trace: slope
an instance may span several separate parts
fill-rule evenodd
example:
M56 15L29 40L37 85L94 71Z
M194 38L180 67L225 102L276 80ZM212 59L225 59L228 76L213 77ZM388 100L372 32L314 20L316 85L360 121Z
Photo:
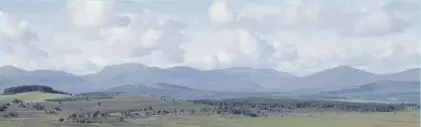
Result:
M319 98L333 98L356 99L374 100L381 101L387 101L410 102L418 102L419 104L420 98L420 82L406 82L386 81L380 81L378 82L366 84L352 88L347 88L343 89L324 92L321 92L317 94L308 96L306 97Z
M335 90L344 88L349 87L353 87L374 82L384 81L385 80L401 82L420 82L419 75L419 69L413 69L406 71L401 72L392 74L376 74L369 72L345 66L340 66L334 68L325 70L308 76L298 78L298 79L289 81L289 84L294 84L296 90L301 91L305 91L302 89L309 89L305 92L317 92L329 90ZM286 85L285 83L281 85Z
M139 83L135 85L127 85L119 86L107 89L105 92L122 92L133 93L143 95L147 95L164 96L181 99L195 99L200 98L207 95L205 94L208 92L204 92L199 90L192 89L187 87L170 84L164 83Z
M114 65L106 67L101 71L97 73L84 76L84 78L102 86L119 86L122 84L132 84L140 82L145 83L150 83L161 82L171 84L175 84L201 90L222 91L252 91L254 92L263 90L265 86L277 85L279 80L284 78L296 77L289 74L288 75L274 70L270 71L266 70L251 69L249 68L241 72L236 72L232 69L210 70L200 70L188 67L181 67L161 68L149 67L138 64L128 64Z
M67 97L71 95L61 94L46 93L40 92L24 92L26 93L22 93L11 95L0 95L0 101L7 102L9 102L14 99L17 99L25 101L43 101L49 99L59 98L62 97Z
M62 91L79 92L84 92L88 91L92 89L88 84L92 84L90 82L82 78L66 72L61 71L43 70L28 71L20 69L10 66L0 67L0 88L3 89L8 88L6 87L34 84L50 86Z

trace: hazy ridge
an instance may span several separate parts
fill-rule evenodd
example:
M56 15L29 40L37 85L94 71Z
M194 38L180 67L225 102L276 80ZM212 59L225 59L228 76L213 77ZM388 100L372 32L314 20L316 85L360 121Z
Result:
M239 93L253 93L285 92L298 91L293 94L318 94L319 92L332 91L352 88L361 86L362 87L366 84L385 81L398 82L419 82L420 72L419 68L407 70L402 72L390 74L377 74L345 66L341 66L321 71L311 75L300 77L288 73L270 69L256 69L241 67L211 70L200 70L188 67L178 67L164 68L148 67L141 64L130 63L130 64L113 65L105 67L100 72L81 76L76 75L62 71L45 70L27 71L10 66L0 67L0 87L4 89L11 86L26 85L31 84L51 86L59 90L71 92L108 91L111 89L129 89L128 86L137 86L137 89L143 89L145 93L170 93L179 96L184 96L199 95L197 96L211 95L213 91ZM143 84L154 84L167 85L163 87L165 92L162 92L163 89L151 88L151 86L146 86Z

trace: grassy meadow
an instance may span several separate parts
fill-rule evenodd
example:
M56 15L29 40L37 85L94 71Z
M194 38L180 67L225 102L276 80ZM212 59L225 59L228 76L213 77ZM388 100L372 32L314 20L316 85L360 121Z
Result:
M420 117L419 112L417 111L415 112L399 112L395 114L393 113L348 113L338 114L334 113L324 114L312 114L289 116L283 118L272 116L259 118L239 117L235 117L227 118L229 117L211 116L178 116L154 118L143 119L135 120L136 123L152 127L419 127Z
M61 104L54 102L39 102L48 109L52 109L59 106L62 110L55 114L46 114L41 110L22 108L17 107L17 105L13 105L5 111L0 113L0 115L10 112L16 112L20 116L15 118L6 118L0 117L0 127L420 127L420 114L419 110L412 111L384 112L361 113L357 112L323 112L301 113L293 113L281 116L277 115L271 115L260 117L252 117L229 115L227 116L199 114L159 115L147 117L136 117L128 118L123 122L112 122L108 121L104 122L94 123L58 122L58 118L63 118L72 113L102 111L100 112L115 111L121 111L129 109L134 109L151 106L157 109L186 108L196 108L198 111L202 105L188 103L181 101L164 101L154 97L137 96L130 94L121 94L111 99L91 100L66 101ZM16 99L27 100L39 100L63 97L68 95L50 94L34 92L12 95L0 95L0 101ZM101 102L104 106L98 107L96 102ZM83 112L78 110L83 108Z
M52 116L41 116L41 118L33 119L0 120L0 127L19 127L23 126L38 127L102 127L119 127L117 126L137 127L141 126L148 127L419 127L420 117L418 110L413 112L397 112L396 114L392 113L342 113L338 114L334 113L322 114L297 114L292 116L288 116L280 118L279 116L273 116L257 118L253 118L238 116L231 117L213 116L162 116L140 119L133 119L126 122L128 123L122 123L113 125L107 124L85 124L87 125L79 124L58 124Z
M45 93L39 92L25 92L27 93L22 93L11 95L0 95L0 101L10 101L14 99L17 99L25 101L30 101L42 100L53 99L55 98L66 97L70 95L60 94Z

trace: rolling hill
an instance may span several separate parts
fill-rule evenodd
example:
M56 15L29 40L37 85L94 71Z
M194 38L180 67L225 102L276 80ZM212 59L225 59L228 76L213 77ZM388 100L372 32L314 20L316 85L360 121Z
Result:
M313 95L305 96L310 98L345 99L360 99L380 101L384 101L393 102L393 101L400 102L413 102L420 103L420 82L407 82L387 81L380 81L378 82L366 84L352 88L348 88L337 90L322 92Z
M194 99L228 99L233 98L256 97L286 97L291 95L287 93L262 93L240 92L232 92L210 91L206 91L194 89L182 86L172 84L162 83L138 83L134 85L126 85L114 87L103 91L101 92L117 92L132 93L140 95L148 95L163 96L175 98L180 99L185 99L189 100Z
M340 66L334 68L328 69L308 76L297 78L298 79L287 81L291 84L294 84L296 86L294 89L305 93L308 92L317 92L333 90L341 89L349 87L353 87L375 82L385 81L385 80L389 81L404 82L420 82L420 69L413 69L401 72L390 74L377 74L357 69L345 66Z
M173 84L192 89L203 91L237 92L290 92L307 94L311 92L316 93L324 91L330 91L359 86L365 84L382 81L411 82L419 82L419 69L414 69L392 74L377 74L345 66L341 66L325 70L308 76L298 77L291 74L270 69L255 69L243 67L238 67L210 70L202 70L181 66L166 68L162 68L150 67L135 63L127 63L125 64L107 66L97 73L79 76L69 73L61 71L43 70L28 71L9 66L0 67L0 88L4 88L12 86L35 84L50 86L62 91L77 92L81 92L100 91L125 85L142 83L149 84L158 83Z
M186 87L171 84L163 83L139 83L135 85L126 85L110 88L104 91L105 92L122 92L133 93L143 95L147 95L164 96L176 98L189 99L193 99L200 98L207 95L206 94L207 92L202 91L193 89Z
M43 70L28 71L24 70L11 66L0 67L0 89L4 89L8 87L25 85L34 84L50 86L62 91L82 92L86 92L92 89L90 81L85 80L81 77L65 72L61 71Z
M254 69L248 68L242 68L242 72L235 68L231 68L216 70L200 70L188 67L173 67L164 69L152 67L147 67L140 64L123 64L121 65L114 65L106 67L98 73L87 75L83 77L97 84L100 84L108 86L117 86L120 84L131 84L141 82L146 83L165 82L163 83L175 84L196 89L216 91L230 91L241 92L245 91L252 92L261 91L265 88L262 86L273 86L278 84L274 81L290 78L296 78L293 75L273 70Z
M13 100L13 99L17 99L25 101L43 101L48 99L52 99L64 97L68 97L71 95L61 94L46 93L40 92L24 92L26 93L22 93L11 95L0 95L0 102L9 102Z

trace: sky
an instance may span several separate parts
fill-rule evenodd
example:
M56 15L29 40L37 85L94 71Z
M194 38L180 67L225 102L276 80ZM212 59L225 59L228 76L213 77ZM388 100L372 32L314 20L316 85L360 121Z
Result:
M12 65L26 70L47 69L65 71L80 75L98 72L107 65L127 63L140 63L145 65L164 68L176 66L187 66L204 70L233 67L270 68L298 75L306 75L337 66L348 66L376 73L393 73L412 68L419 67L420 61L419 42L420 44L420 2L415 0L373 0L367 1L341 0L187 0L32 0L1 0L0 5L0 65Z

